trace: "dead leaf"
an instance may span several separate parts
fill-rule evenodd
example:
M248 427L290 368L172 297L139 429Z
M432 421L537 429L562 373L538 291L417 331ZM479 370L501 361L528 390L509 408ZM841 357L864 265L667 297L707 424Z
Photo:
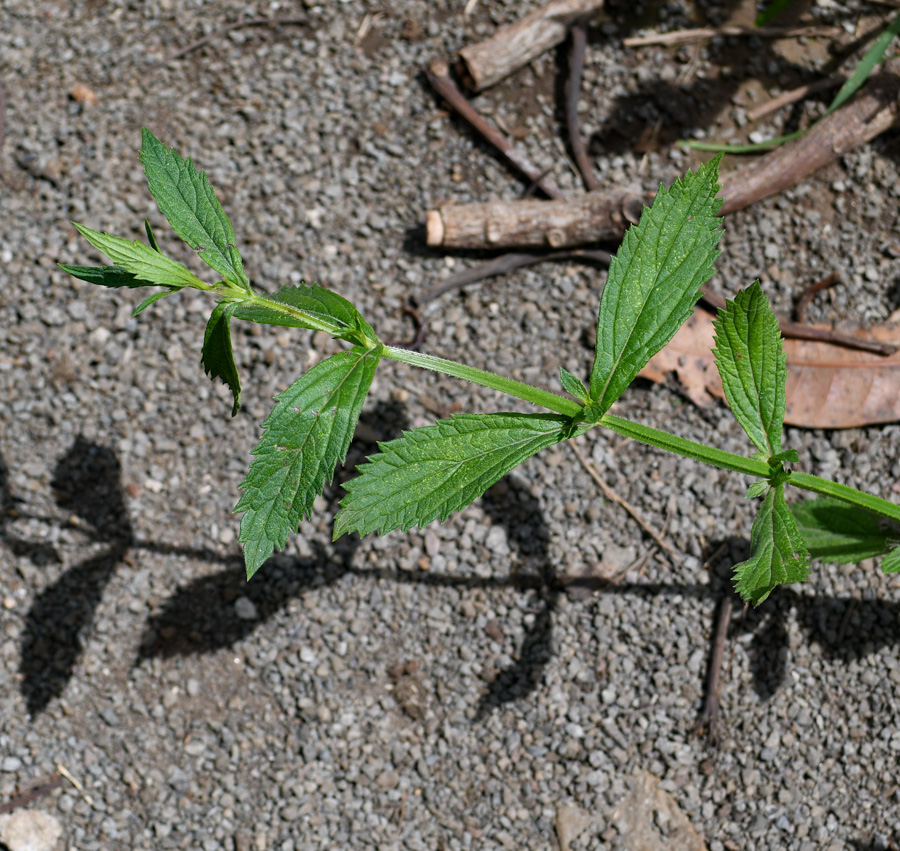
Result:
M634 788L615 808L613 818L627 851L668 851L675 848L681 851L707 851L707 846L673 798L663 789L659 787L660 780L649 772L641 771L636 774Z
M790 339L783 342L788 366L785 422L790 425L811 428L848 428L900 420L900 352L887 356L858 351L827 343ZM712 315L698 307L668 345L650 360L639 376L661 383L674 371L689 398L700 407L710 405L714 397L725 398L711 350L714 344ZM900 324L891 323L869 328L839 328L842 332L889 342L900 342Z

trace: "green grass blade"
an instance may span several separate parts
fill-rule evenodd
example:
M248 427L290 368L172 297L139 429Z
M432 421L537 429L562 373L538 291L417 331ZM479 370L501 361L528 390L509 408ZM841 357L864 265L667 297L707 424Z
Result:
M770 458L781 452L781 438L785 409L786 356L783 352L779 324L757 280L753 285L739 293L734 300L728 300L725 310L720 311L714 322L716 345L713 350L726 398L736 418L759 451Z
M185 160L175 151L167 147L145 128L142 132L142 146L139 158L143 165L150 190L163 214L179 237L199 252L199 256L226 280L239 285L250 292L249 279L244 271L241 258L235 247L235 235L231 224L214 193L205 172L198 171L190 159Z
M236 415L241 405L241 384L234 357L230 331L230 322L236 303L223 303L216 306L211 315L205 331L201 360L205 373L212 379L219 378L228 386L232 393L234 401L232 411L232 416Z
M881 60L885 52L893 40L900 32L900 13L898 13L887 27L878 36L864 55L862 59L849 78L844 83L827 109L826 115L832 113L847 101L863 84L868 78L874 68Z
M804 581L809 573L808 565L809 557L805 544L792 514L785 501L783 484L770 487L764 499L751 531L751 554L749 559L735 567L736 591L746 601L750 601L756 606L762 603L778 585Z
M181 288L189 286L207 290L210 288L181 264L161 254L142 243L98 232L77 223L73 223L75 227L89 243L112 260L115 265L132 274L138 280L148 284Z
M810 556L838 564L857 563L863 559L877 557L888 553L900 543L900 527L863 509L836 498L824 497L798 503L791 508L800 532L806 543Z
M717 245L721 236L717 178L719 157L677 182L668 190L661 187L652 207L644 210L639 225L628 230L617 255L612 261L601 299L598 317L596 351L590 382L590 394L596 414L604 414L653 355L668 342L691 313L699 294L699 288L714 274L712 265L719 253Z
M359 476L344 484L347 492L335 521L334 538L353 531L363 536L373 531L381 534L397 528L405 531L415 525L423 527L435 519L444 520L453 512L464 508L508 472L539 451L572 435L570 418L553 414L496 413L488 415L460 415L406 433L400 438L379 445L380 453L372 456L359 469ZM587 427L582 427L574 433L582 433Z
M240 532L248 578L252 576L274 551L283 547L303 516L309 515L315 498L332 478L336 465L343 462L380 358L380 348L369 350L357 347L333 356L318 364L277 397L277 404L263 425L265 434L253 451L255 458L241 486L243 494L235 508L235 512L244 512Z

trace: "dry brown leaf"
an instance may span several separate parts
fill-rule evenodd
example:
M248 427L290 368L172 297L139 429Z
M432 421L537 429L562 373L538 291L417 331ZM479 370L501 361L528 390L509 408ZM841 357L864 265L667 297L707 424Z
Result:
M900 352L887 357L826 343L789 339L783 342L788 364L785 423L801 427L834 429L900 421ZM689 398L699 406L708 406L716 396L723 399L724 395L711 350L714 344L712 315L698 307L668 345L650 360L639 376L661 383L674 371ZM840 328L843 332L881 341L900 342L900 324L892 323L864 329Z

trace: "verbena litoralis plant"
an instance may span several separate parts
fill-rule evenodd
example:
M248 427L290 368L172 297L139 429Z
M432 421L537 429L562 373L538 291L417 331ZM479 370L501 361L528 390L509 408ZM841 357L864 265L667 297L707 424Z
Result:
M639 225L630 229L610 267L599 308L595 357L588 386L563 368L559 378L571 399L509 378L452 361L384 344L350 301L318 285L289 286L272 295L256 292L244 270L233 229L204 174L144 129L140 156L152 195L173 229L221 278L211 285L162 253L146 221L147 245L75 225L80 233L115 264L101 267L61 266L77 278L107 287L162 287L137 307L135 315L156 301L188 287L208 292L216 299L201 346L205 373L226 383L234 396L233 416L240 408L241 386L232 351L230 323L235 319L328 332L349 347L317 364L282 393L266 421L235 510L243 515L240 534L249 579L290 536L344 459L374 375L382 359L395 360L495 389L550 411L546 413L461 414L403 434L379 447L348 484L335 521L334 537L423 526L465 507L509 471L542 449L600 426L638 441L756 479L746 496L762 500L752 528L750 558L735 567L736 589L743 598L759 605L777 585L806 580L811 556L847 564L883 554L882 570L900 573L900 505L788 467L799 460L796 451L782 449L786 369L778 323L757 281L738 294L716 318L716 361L730 407L757 451L745 458L609 414L610 407L691 314L702 284L712 276L721 232L716 195L719 157L658 193L651 209L645 208ZM789 485L824 495L789 508L784 493Z

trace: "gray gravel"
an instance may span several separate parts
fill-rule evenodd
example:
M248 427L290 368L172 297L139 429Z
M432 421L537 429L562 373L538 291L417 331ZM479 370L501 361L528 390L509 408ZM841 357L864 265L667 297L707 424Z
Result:
M182 257L145 188L136 155L142 124L206 168L235 224L248 270L262 289L315 278L354 299L383 337L408 334L399 312L407 297L472 260L423 249L423 211L441 201L516 197L525 188L428 94L418 69L537 5L482 0L465 20L462 0L403 0L384 8L358 0L317 5L7 1L0 10L0 72L7 96L0 199L0 498L0 804L64 765L86 793L67 785L31 805L58 817L72 849L553 848L562 812L593 815L572 848L627 848L611 817L641 770L655 775L712 849L885 849L900 841L897 586L873 568L816 567L810 584L779 591L734 627L719 747L689 735L701 700L713 613L726 584L718 571L743 555L751 520L741 480L598 432L580 441L610 485L665 531L680 558L654 556L603 595L563 594L560 579L644 557L652 544L618 506L604 501L566 446L531 460L461 514L421 532L330 543L339 489L330 487L286 551L244 584L231 507L270 398L333 345L301 333L239 326L234 333L246 408L232 421L225 390L205 379L197 361L206 301L198 295L166 300L132 321L133 296L72 281L54 264L95 258L69 221L138 238L149 215L163 244ZM680 51L621 49L641 7L618 4L590 47L582 110L602 181L653 187L696 161L667 145L679 132L719 134L744 123L751 103L820 73L828 57L813 43L791 63L766 45L726 42ZM837 268L846 284L814 303L812 319L882 321L898 308L898 149L896 133L842 159L807 184L730 219L716 287L729 293L759 276L780 310L807 284ZM584 375L601 271L546 265L445 297L428 309L428 350L554 387L559 364ZM378 376L349 460L355 463L402 428L431 422L435 408L487 411L508 406L489 392L388 363ZM554 104L555 59L548 55L478 100L567 190L580 191L567 163ZM831 432L787 430L805 468L898 499L900 427ZM621 402L623 414L743 453L747 443L724 407L696 411L673 388L637 386ZM241 15L308 15L307 25L235 31L153 73L153 62ZM658 122L665 145L645 156L629 152L641 130ZM693 12L676 2L661 7L665 27L685 26ZM709 93L717 78L725 91L718 125L707 123ZM76 83L93 90L97 104L72 99ZM816 9L826 23L841 10ZM739 87L744 72L763 80ZM778 117L763 132L786 129Z

